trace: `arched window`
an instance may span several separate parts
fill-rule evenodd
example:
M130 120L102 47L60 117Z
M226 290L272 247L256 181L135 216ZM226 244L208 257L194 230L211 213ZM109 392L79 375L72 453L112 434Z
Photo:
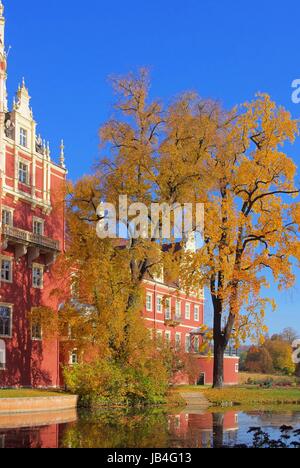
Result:
M6 349L5 342L2 340L0 340L0 370L3 369L5 369L6 365Z

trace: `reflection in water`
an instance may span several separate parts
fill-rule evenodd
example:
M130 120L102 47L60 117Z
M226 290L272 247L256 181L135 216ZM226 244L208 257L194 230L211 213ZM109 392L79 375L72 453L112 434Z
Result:
M11 416L12 420L10 424L0 419L0 448L57 448L62 447L79 448L196 448L230 446L240 443L252 443L252 438L247 432L250 426L255 425L270 429L276 435L281 424L289 424L300 427L300 407L294 411L284 412L261 412L238 413L234 411L204 413L196 410L167 412L160 409L154 409L141 412L125 411L107 411L103 410L91 413L86 411L80 412L77 419L76 413L68 414L27 415L28 427L24 427L25 421L21 419L19 428L17 424L16 415ZM32 424L28 424L31 416ZM60 416L60 422L56 419Z

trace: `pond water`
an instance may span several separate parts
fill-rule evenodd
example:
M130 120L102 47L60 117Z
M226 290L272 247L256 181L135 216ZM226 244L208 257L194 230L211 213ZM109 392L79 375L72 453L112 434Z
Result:
M177 409L166 412L160 409L154 409L141 412L107 411L103 410L91 413L86 411L27 415L0 415L0 448L200 448L244 443L251 444L253 438L248 432L249 427L260 426L276 439L280 434L279 428L282 424L291 425L296 429L300 429L300 406L290 409L281 409L277 411L249 411L243 412L232 410L220 412L203 412L195 409L181 412Z

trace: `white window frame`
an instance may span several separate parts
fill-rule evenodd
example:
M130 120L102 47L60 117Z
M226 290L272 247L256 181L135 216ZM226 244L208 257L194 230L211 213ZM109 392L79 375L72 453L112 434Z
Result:
M45 223L44 219L36 217L33 217L32 232L37 235L44 236L44 227ZM35 228L36 224L40 224L41 226L41 233L39 233L35 232Z
M171 345L171 331L165 331L165 342L169 345Z
M28 148L28 130L23 127L20 127L19 136L20 137L19 140L20 146L25 147L23 148Z
M1 219L2 226L13 226L14 220L14 209L6 206L2 206ZM4 212L10 213L9 214L10 218L10 222L8 223L3 223L3 218Z
M75 365L79 364L79 360L78 351L79 350L75 349L70 352L69 363L72 366L77 366ZM73 361L73 357L76 356L76 362Z
M153 310L153 294L149 293L146 293L146 311L148 312L152 312ZM150 304L148 301L150 298Z
M38 324L40 328L40 337L34 336L33 332L34 326L38 325L36 323L32 323L31 328L31 335L32 341L39 341L39 342L43 340L43 335L42 324Z
M175 318L177 319L181 319L182 317L182 304L180 300L178 300L176 301L175 310Z
M12 257L1 256L0 258L1 262L1 276L0 280L2 283L11 284L12 284L13 280L13 261ZM2 277L2 273L3 269L2 266L2 262L6 262L10 264L9 275L9 279L5 279ZM5 271L7 271L6 269Z
M185 308L185 318L186 320L190 320L191 318L191 303L187 302L186 301Z
M9 329L9 334L2 334L0 328L0 338L12 338L12 332L13 314L13 306L12 304L0 303L0 308L6 308L10 310L10 315L9 320L10 318Z
M196 322L200 322L200 306L197 304L195 304L194 307L194 321Z
M165 301L165 319L167 320L171 320L172 318L172 304L171 299L169 296Z
M24 185L29 185L30 175L30 164L29 162L22 159L21 158L18 162L18 182ZM25 173L26 177L24 182L23 178L24 179L21 175L21 174L24 175ZM21 165L25 167L21 169ZM24 169L26 166L26 170Z
M156 310L158 314L162 314L163 312L163 297L161 296L157 296L156 303Z
M238 375L239 371L239 363L236 363L235 366L235 373L237 373Z
M44 266L40 264L33 264L32 267L32 287L36 289L43 289L44 283ZM41 270L42 273L41 278L41 285L39 285L35 284L35 270L39 270L37 269Z
M6 368L6 346L5 341L0 339L0 371L4 371Z
M181 334L180 332L176 332L175 337L175 348L178 352L181 348Z
M186 353L190 353L191 351L191 336L190 334L186 334L185 339L185 349ZM188 343L187 341L188 339Z

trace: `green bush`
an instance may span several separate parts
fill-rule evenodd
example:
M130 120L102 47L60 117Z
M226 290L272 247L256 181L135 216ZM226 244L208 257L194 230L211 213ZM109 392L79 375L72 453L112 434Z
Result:
M108 405L138 405L157 404L165 402L168 385L168 375L155 359L136 367L125 366L121 364L105 360L100 360L90 363L84 363L68 368L64 369L65 382L68 390L79 395L81 404L85 406Z

